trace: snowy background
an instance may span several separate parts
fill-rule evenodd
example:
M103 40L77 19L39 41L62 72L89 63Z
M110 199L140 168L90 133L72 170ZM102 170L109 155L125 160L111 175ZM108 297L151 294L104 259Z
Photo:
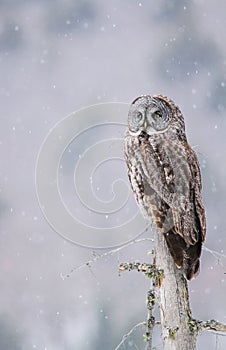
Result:
M146 319L145 297L150 282L137 272L124 273L118 277L118 264L124 261L148 261L147 253L152 247L146 242L128 247L113 256L107 256L92 265L73 272L69 278L64 279L60 276L94 257L93 250L76 245L64 239L49 226L39 207L35 187L35 164L42 143L51 128L66 116L79 108L102 102L130 102L139 95L163 93L172 98L181 108L184 114L189 142L197 151L202 169L203 181L203 195L207 213L207 234L206 247L221 254L214 256L207 251L203 250L200 276L189 284L191 303L194 317L205 320L213 318L226 323L226 260L223 256L226 252L226 136L225 108L226 104L226 36L225 25L226 1L197 0L191 1L172 0L149 1L123 0L107 1L37 0L0 0L0 112L1 118L0 139L1 161L0 180L1 238L0 249L1 282L0 315L0 350L7 350L76 350L113 350L132 326ZM125 166L122 162L112 164L102 176L96 176L95 185L105 199L113 181L119 177L127 181ZM226 349L226 338L207 333L199 336L198 349ZM136 332L125 342L125 349L144 349L142 336L144 329ZM71 171L71 160L66 157L61 177L69 203L73 203L73 191L69 191L64 180ZM160 349L160 334L156 331L154 342L156 349ZM103 130L98 132L100 139L115 131ZM73 151L75 164L78 146L74 145ZM85 151L86 141L85 137L79 141ZM94 254L102 254L107 250L96 250ZM135 204L132 196L129 201L132 208ZM150 232L141 237L152 236ZM115 179L105 174L115 175ZM99 214L97 221L102 221Z

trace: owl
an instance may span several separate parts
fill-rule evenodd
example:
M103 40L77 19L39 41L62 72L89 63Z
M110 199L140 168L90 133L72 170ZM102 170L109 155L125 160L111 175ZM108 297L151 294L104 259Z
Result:
M128 129L126 133L124 144L124 152L128 170L128 177L138 205L145 218L155 223L160 234L164 235L167 245L177 267L181 268L186 279L190 280L199 273L201 249L206 235L206 226L205 211L201 194L202 188L200 169L198 160L194 151L188 143L186 136L184 119L180 110L170 98L160 95L137 97L131 104L128 115Z

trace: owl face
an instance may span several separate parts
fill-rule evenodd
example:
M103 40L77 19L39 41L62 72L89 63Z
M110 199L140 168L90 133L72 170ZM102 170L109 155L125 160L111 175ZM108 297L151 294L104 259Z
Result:
M172 112L167 102L162 99L158 97L142 96L133 101L129 111L128 117L128 121L129 131L132 135L139 135L142 131L149 135L159 133L165 132L169 128L172 118Z

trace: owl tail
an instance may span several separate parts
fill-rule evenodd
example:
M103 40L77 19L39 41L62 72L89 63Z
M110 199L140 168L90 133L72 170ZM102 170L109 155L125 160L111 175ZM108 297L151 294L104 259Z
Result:
M201 245L201 240L193 245L187 245L183 238L173 230L169 230L171 231L164 233L164 235L167 245L177 267L182 269L184 275L187 280L191 280L192 278L196 277L199 272L201 249L202 243Z

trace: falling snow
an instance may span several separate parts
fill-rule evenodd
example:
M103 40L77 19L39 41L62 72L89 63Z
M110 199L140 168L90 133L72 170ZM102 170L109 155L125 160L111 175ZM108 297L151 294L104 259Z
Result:
M58 212L57 217L61 230L57 229L45 215L47 206L38 201L36 190L36 166L40 148L48 139L48 135L55 132L54 140L50 145L51 149L57 149L64 139L64 133L55 131L63 119L72 118L72 112L95 104L119 101L128 104L138 95L161 93L168 95L183 107L190 144L194 145L200 162L203 182L203 193L207 216L207 239L204 245L214 253L203 251L200 276L190 284L192 297L191 304L199 318L226 320L225 310L222 306L225 301L226 246L225 233L226 221L225 180L226 176L225 153L225 111L226 105L225 92L226 42L221 38L225 27L225 4L199 1L190 2L170 1L150 2L134 1L96 2L67 0L54 2L48 1L2 1L2 12L0 29L1 121L0 149L1 153L0 187L1 223L1 310L1 327L0 348L29 350L94 349L113 349L117 347L116 339L122 339L128 319L137 322L146 319L145 307L146 281L137 275L118 276L118 264L120 260L146 259L147 244L130 246L116 254L109 255L90 264L85 262L112 248L102 249L103 238L109 241L109 246L116 246L116 238L107 233L112 226L119 227L137 214L137 208L130 191L113 194L112 184L119 179L127 186L127 175L123 160L123 141L127 112L122 115L119 128L94 128L94 133L88 133L85 118L77 118L70 126L71 137L61 150L58 171L52 171L55 153L45 155L49 165L43 170L43 185L51 203L52 215L56 206L56 197L51 197L55 185L62 199L61 203L72 222L79 217L79 222L95 229L90 237L82 225L76 226L68 240L69 223ZM110 163L105 173L95 176L90 170L90 164L85 164L80 189L75 186L76 166L85 162L87 149L100 141L109 138L121 139L121 161ZM200 349L217 348L214 335L203 333L199 340ZM143 348L143 338L136 334L127 340L126 347L133 349ZM134 225L118 243L132 239L132 229L140 230ZM226 350L226 337L219 337L218 350ZM95 194L92 204L85 201L87 193ZM93 124L101 115L94 115L88 123ZM122 209L112 208L118 199ZM154 347L159 347L160 341L157 335ZM102 153L94 152L92 162ZM81 198L76 198L78 189L82 193ZM113 206L109 210L105 210L104 204ZM77 241L88 240L80 246ZM96 211L95 200L100 207ZM83 132L77 136L77 129ZM108 110L104 119L109 118ZM76 268L84 263L84 268ZM96 337L99 332L104 337Z

